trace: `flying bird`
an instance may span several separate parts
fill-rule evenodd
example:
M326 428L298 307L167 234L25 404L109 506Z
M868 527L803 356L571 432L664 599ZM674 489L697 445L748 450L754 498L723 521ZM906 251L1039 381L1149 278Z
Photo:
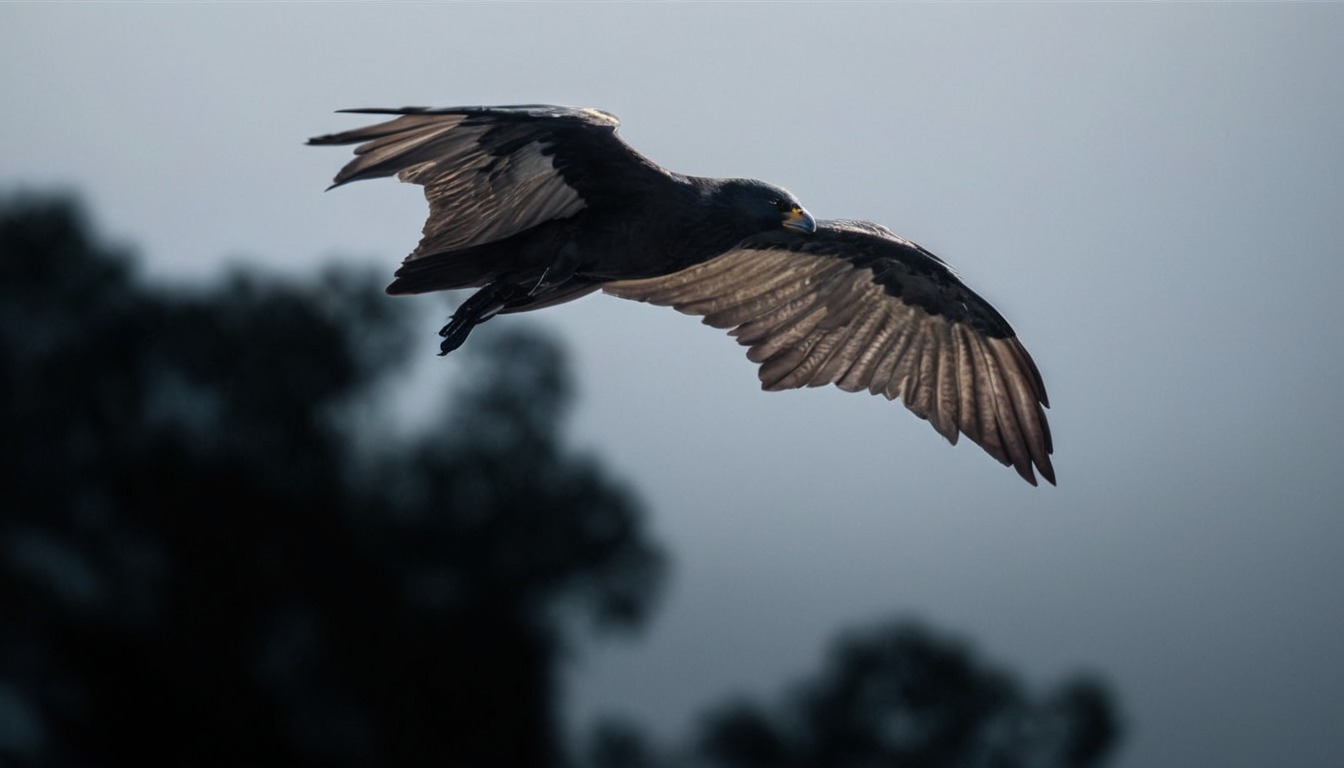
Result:
M443 354L460 346L474 327L492 317L556 305L599 290L615 296L676 308L736 337L758 368L763 388L771 391L829 384L899 399L954 445L963 434L1035 486L1037 473L1053 484L1052 441L1044 409L1049 402L1037 367L1006 320L933 253L877 224L850 220L816 221L787 189L753 179L696 177L672 172L645 158L617 136L618 118L596 109L534 105L502 107L355 109L347 112L396 116L382 123L310 139L309 145L356 145L355 158L339 171L332 186L388 175L424 187L430 210L421 241L396 272L389 295L469 288L479 289L459 307L441 332Z

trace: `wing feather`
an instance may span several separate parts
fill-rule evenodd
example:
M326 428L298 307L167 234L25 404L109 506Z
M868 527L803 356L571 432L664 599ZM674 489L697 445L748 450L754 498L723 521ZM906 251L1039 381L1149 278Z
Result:
M528 107L374 110L347 110L354 112L397 115L392 119L370 126L308 140L311 145L357 144L354 157L336 176L332 187L362 179L395 175L402 181L422 186L430 208L420 243L406 260L410 261L503 239L546 222L568 218L587 207L590 195L599 193L585 181L598 176L597 168L630 181L646 174L666 173L639 155L614 134L618 122L613 116L594 110L539 106Z
M954 335L949 324L940 324L937 328L937 342L936 355L937 369L934 381L935 406L930 419L936 430L950 442L956 444L959 432L958 424L960 379L955 360Z
M889 347L881 352L881 361L876 368L873 378L867 387L872 395L881 394L889 400L893 399L897 396L891 385L892 379L897 376L897 365L908 358L907 351L914 340L918 327L909 319L913 313L908 307L894 308L887 308L897 319L898 329L889 343Z
M874 349L877 344L877 337L887 319L886 312L867 312L859 315L856 319L854 330L843 347L836 350L827 369L825 383L834 383L842 390L855 391L856 387L847 387L845 382L852 377L862 378L862 369L871 365Z
M978 374L979 405L980 421L984 426L981 433L983 440L982 447L1002 463L1011 466L1013 462L1007 444L1007 431L1001 421L1002 412L998 405L1003 393L993 358L988 352L983 338L976 338L974 344L975 364Z
M930 253L878 226L856 222L823 222L814 235L773 233L746 240L741 246L706 262L667 276L607 283L602 287L613 295L668 306L703 317L705 324L725 329L747 348L747 357L760 365L759 376L764 389L777 390L834 383L846 391L867 390L902 402L953 444L963 434L1034 485L1037 473L1053 484L1052 445L1044 410L1048 403L1038 369L1005 320Z
M955 341L959 386L958 390L959 400L958 412L959 416L958 431L965 434L977 434L982 430L978 402L979 381L974 363L973 350L977 341L965 325L958 324L953 326L953 337Z
M732 300L706 314L705 323L718 328L731 328L775 312L785 305L803 298L813 300L809 288L810 277L787 269L775 269L751 274L734 275L734 279L745 280L748 284L734 293ZM781 254L774 254L775 258L763 258L762 262L782 262Z
M784 315L770 331L769 335L750 347L747 354L750 361L773 365L771 370L778 374L767 381L763 366L761 374L763 386L767 391L793 388L781 383L785 375L802 363L822 336L814 332L824 318L825 307L811 305L806 311L792 316ZM781 370L779 362L782 358L795 361L788 370Z
M902 391L901 398L911 410L922 418L932 420L934 380L936 368L933 357L936 341L932 338L932 329L926 324L921 323L918 327L918 348L912 355L911 374L906 377Z

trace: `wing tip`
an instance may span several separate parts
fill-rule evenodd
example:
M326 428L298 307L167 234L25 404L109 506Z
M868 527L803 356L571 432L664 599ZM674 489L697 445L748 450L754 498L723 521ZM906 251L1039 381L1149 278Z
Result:
M1046 481L1052 486L1057 487L1056 476L1051 462L1047 460L1042 464L1035 464L1035 471ZM1034 487L1038 487L1039 484L1030 467L1023 471L1020 470L1020 474Z
M1041 474L1053 487L1057 487L1057 483L1055 474L1052 468L1048 466L1039 468Z
M398 108L366 107L358 108L347 108L335 110L337 114L414 114L428 112L430 108L419 106L410 106Z

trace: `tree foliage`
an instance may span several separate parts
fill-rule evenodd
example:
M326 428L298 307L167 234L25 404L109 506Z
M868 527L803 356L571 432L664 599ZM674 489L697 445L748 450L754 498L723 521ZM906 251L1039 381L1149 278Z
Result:
M745 699L723 706L706 719L700 741L700 758L715 768L978 768L1083 768L1100 764L1113 747L1119 734L1118 717L1103 684L1086 676L1074 679L1044 697L1034 700L1005 672L984 666L964 646L913 624L899 622L841 636L819 674L796 687L793 694L772 708Z
M584 623L599 629L637 626L647 617L665 574L664 555L649 539L632 493L596 460L567 448L561 428L573 394L564 356L555 342L528 332L483 333L462 351L464 368L443 409L435 402L410 403L421 427L409 436L384 429L362 407L400 375L408 350L406 303L385 300L373 276L336 269L302 285L239 271L206 288L147 283L125 251L97 242L76 205L65 199L13 198L0 205L0 764L50 764L558 766L577 763L606 768L855 768L862 766L1060 768L1098 765L1119 738L1114 704L1100 682L1079 678L1042 697L1031 697L1007 673L982 666L963 646L909 624L888 625L842 637L822 671L774 706L741 700L711 710L695 743L667 750L622 720L599 725L579 759L570 761L560 731L558 669Z
M576 616L601 626L637 624L646 615L663 573L662 553L647 539L633 495L596 461L565 448L560 428L572 394L564 358L553 341L527 334L483 335L448 409L417 437L366 444L339 415L396 373L406 350L403 304L387 301L371 277L333 269L306 286L237 272L209 289L154 285L140 279L126 253L97 243L77 208L68 201L17 199L0 206L0 428L3 437L0 585L5 617L0 634L0 719L25 725L0 734L0 762L92 764L554 765L559 758L555 671Z

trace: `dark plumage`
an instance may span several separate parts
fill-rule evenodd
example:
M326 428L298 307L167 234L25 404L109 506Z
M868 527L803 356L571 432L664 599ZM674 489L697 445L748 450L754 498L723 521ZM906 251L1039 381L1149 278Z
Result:
M1037 471L1053 484L1052 443L1043 408L1049 403L1038 370L1006 321L933 254L873 223L850 221L817 222L784 189L756 180L691 177L667 171L638 154L616 135L617 118L602 111L545 106L350 111L398 116L387 122L309 140L310 144L357 144L356 157L335 177L335 184L390 175L423 186L431 207L420 244L399 269L387 292L397 294L478 287L441 332L445 354L460 345L474 326L499 313L521 312L561 303L601 288L612 295L673 307L731 332L749 351L767 391L826 384L898 398L953 443L963 433L1034 485Z

